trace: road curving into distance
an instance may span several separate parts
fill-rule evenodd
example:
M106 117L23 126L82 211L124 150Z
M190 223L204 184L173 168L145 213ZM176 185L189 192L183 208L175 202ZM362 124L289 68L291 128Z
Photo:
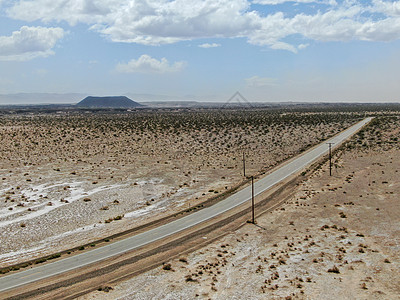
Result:
M251 186L248 186L214 205L166 224L136 235L124 239L80 254L56 261L52 263L34 267L23 271L0 277L0 292L8 290L30 283L91 264L138 248L145 245L169 236L208 220L244 203L250 200L251 196ZM371 118L366 118L345 130L334 137L327 140L308 151L300 155L254 183L254 192L255 196L267 190L288 177L297 173L303 170L322 156L328 154L328 147L327 143L334 143L333 148L339 147L340 145L373 119Z

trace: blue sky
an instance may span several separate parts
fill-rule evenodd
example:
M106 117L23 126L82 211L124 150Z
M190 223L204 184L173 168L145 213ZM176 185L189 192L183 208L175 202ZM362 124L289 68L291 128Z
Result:
M400 102L400 92L400 1L378 0L365 1L349 0L300 0L294 1L274 0L86 0L0 0L0 94L25 93L80 93L90 95L154 94L203 101L225 101L237 90L251 101Z

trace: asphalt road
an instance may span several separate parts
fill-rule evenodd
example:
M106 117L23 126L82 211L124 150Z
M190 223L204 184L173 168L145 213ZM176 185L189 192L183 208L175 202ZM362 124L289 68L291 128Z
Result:
M210 207L205 208L195 213L156 228L116 242L73 256L50 263L5 276L0 278L0 292L4 291L29 283L63 273L67 271L91 264L122 253L135 249L193 226L210 219L250 200L251 198L251 186L249 186ZM333 148L337 147L344 141L350 137L362 127L373 119L371 118L366 118L332 138L325 141L310 151L308 151L254 183L254 191L256 196L288 177L304 169L316 160L328 152L328 147L327 143L334 143Z

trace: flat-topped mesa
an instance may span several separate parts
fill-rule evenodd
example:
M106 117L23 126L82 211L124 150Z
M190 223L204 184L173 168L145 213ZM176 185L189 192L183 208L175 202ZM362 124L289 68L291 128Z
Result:
M75 105L79 107L96 108L132 108L143 107L143 105L136 102L132 100L125 96L111 96L103 97L89 96L84 99Z

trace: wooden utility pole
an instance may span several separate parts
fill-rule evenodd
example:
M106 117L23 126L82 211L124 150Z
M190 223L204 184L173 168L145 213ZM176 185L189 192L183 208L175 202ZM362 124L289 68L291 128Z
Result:
M243 150L243 176L246 177L246 173L245 158L245 153Z
M331 145L335 143L327 143L329 146L329 173L331 177L332 175L332 168L331 153Z
M254 202L254 178L255 177L251 176L252 192L252 223L255 224L255 217Z

